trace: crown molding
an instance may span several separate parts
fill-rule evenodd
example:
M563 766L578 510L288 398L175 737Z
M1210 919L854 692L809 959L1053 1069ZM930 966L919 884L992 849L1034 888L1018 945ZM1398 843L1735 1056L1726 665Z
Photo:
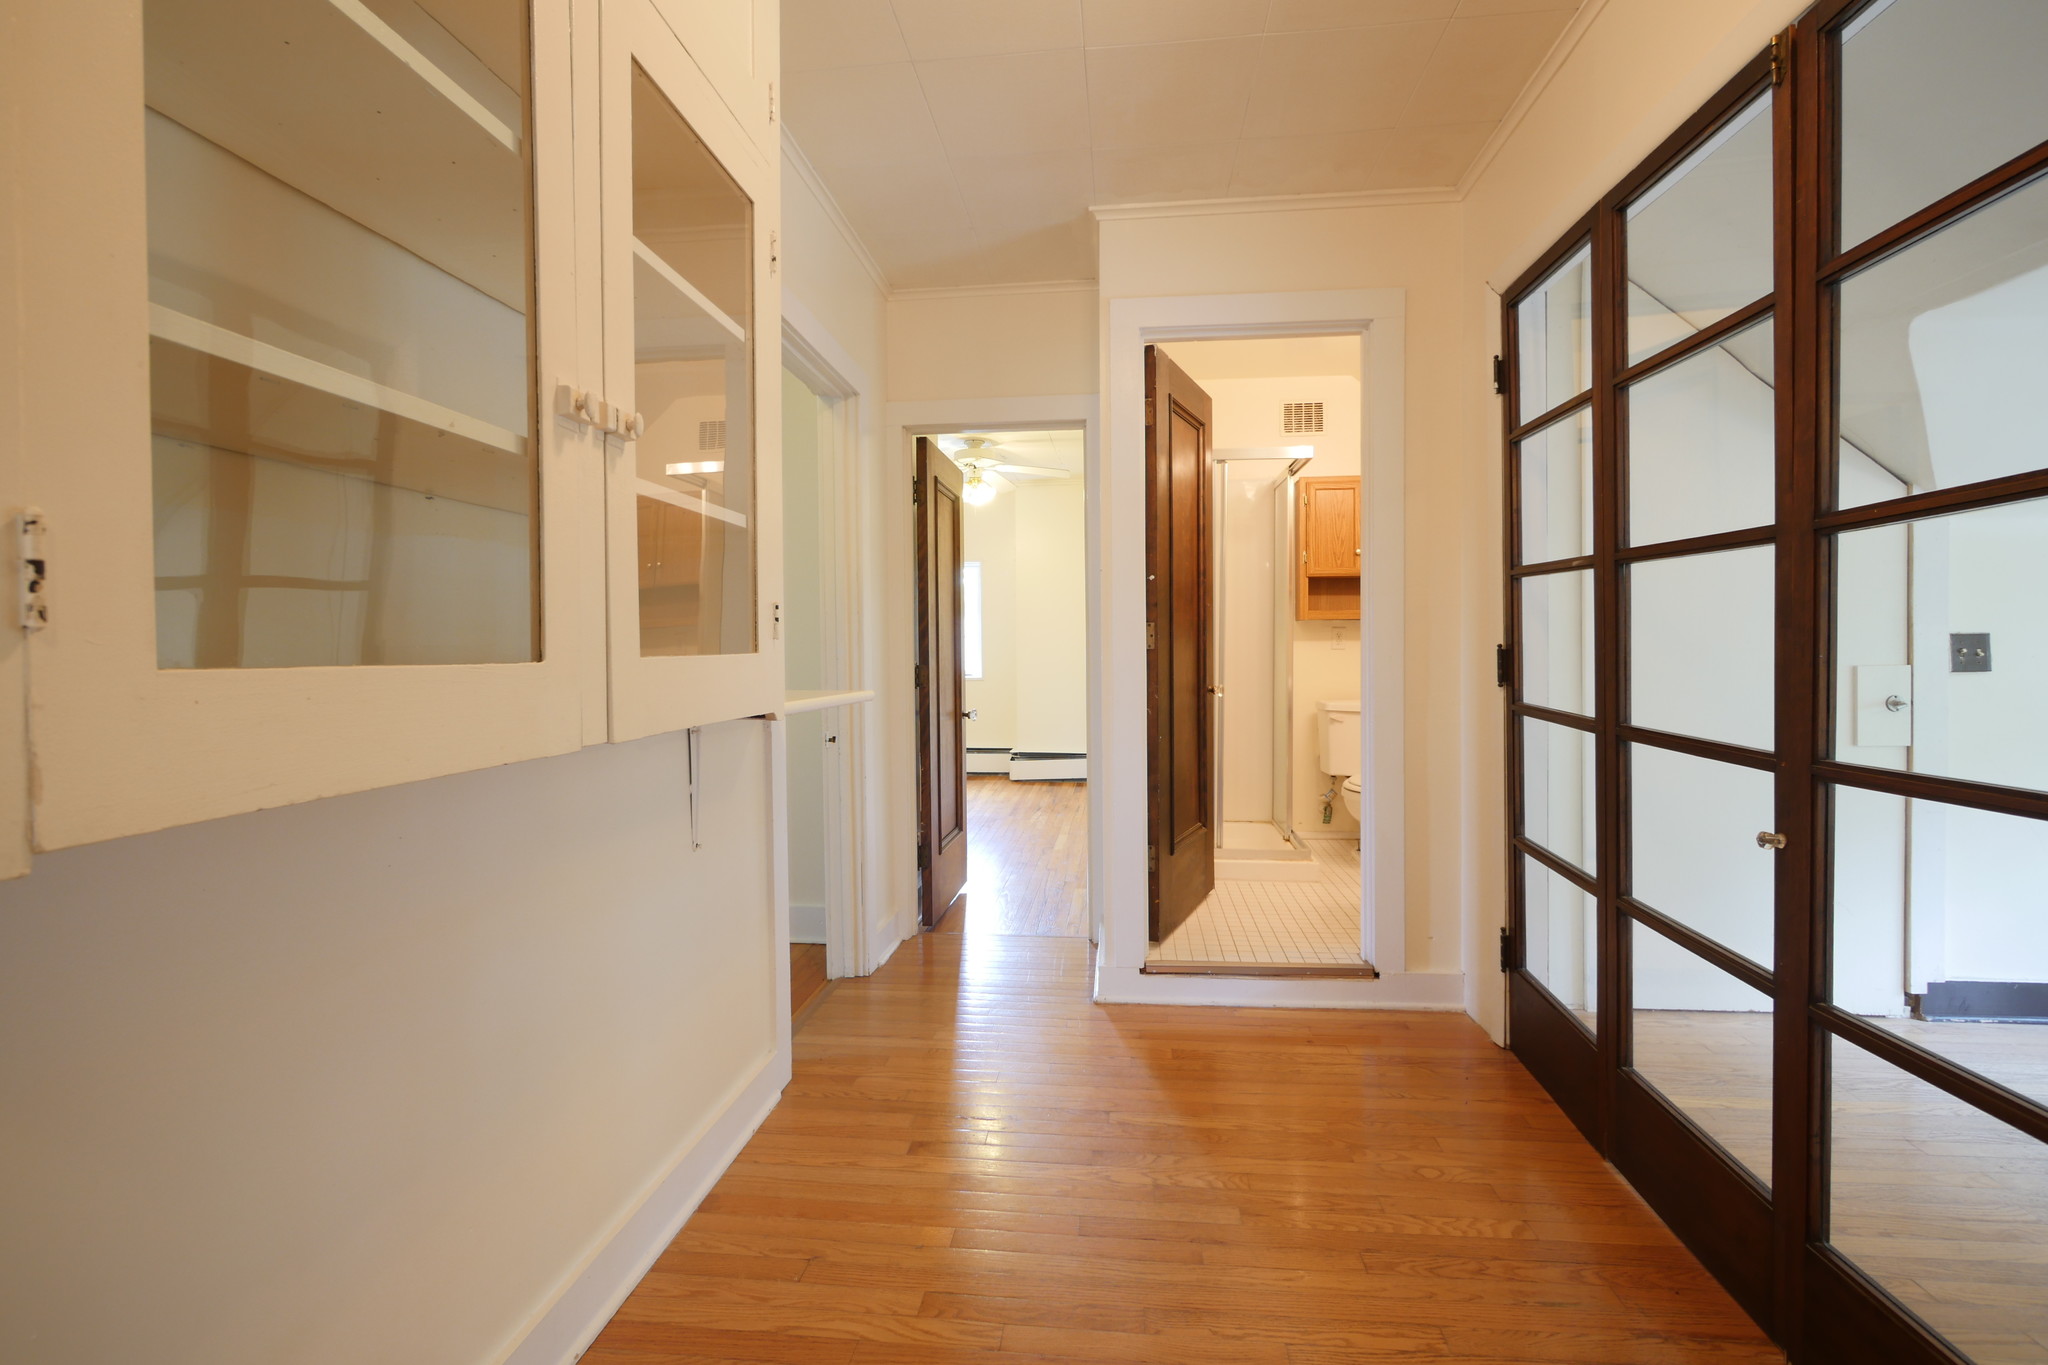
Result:
M1607 5L1607 0L1584 0L1573 16L1459 179L1456 190L1459 200L1466 198L1527 117Z
M792 169L817 199L850 250L885 300L894 292L886 274L872 256L860 235L846 217L841 207L817 170L796 142L785 122L781 131L781 143L785 164Z
M891 302L1025 295L1098 292L1099 281L1089 279L960 286L940 286L894 290L890 296Z
M1462 198L1457 188L1446 186L1306 195L1220 198L1091 206L1090 211L1098 221L1106 221L1254 213L1289 212L1450 203Z

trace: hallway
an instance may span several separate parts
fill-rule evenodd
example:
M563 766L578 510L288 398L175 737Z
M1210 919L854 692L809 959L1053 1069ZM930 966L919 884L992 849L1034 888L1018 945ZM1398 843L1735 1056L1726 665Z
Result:
M842 981L796 1038L795 1078L767 1122L584 1357L588 1365L784 1361L820 1365L950 1362L1027 1365L1072 1361L1215 1365L1331 1365L1399 1360L1471 1365L1782 1361L1782 1357L1561 1116L1519 1064L1462 1015L1104 1007L1088 1001L1090 949L1084 940L967 933L913 939L873 978Z

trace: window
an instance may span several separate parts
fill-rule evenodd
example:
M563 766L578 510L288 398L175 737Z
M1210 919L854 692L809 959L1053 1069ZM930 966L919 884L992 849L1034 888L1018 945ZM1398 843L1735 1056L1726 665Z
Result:
M961 575L962 646L965 678L975 680L983 678L983 639L982 564L976 560L962 563Z

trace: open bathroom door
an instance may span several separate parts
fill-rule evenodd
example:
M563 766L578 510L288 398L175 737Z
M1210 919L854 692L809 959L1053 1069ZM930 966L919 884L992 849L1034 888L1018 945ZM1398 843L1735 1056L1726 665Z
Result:
M1215 886L1215 838L1210 637L1214 591L1211 569L1211 399L1167 356L1149 345L1146 349L1147 401L1147 554L1148 734L1151 939L1161 942L1207 898Z
M915 506L918 548L918 644L915 679L919 723L920 911L923 928L932 929L964 888L967 866L967 832L965 826L964 664L960 593L962 556L962 471L930 439L921 437L916 442Z

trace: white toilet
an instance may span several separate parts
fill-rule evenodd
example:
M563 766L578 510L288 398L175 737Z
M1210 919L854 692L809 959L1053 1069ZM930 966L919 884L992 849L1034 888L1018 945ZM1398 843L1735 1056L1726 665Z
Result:
M1355 820L1359 817L1361 798L1359 770L1362 750L1362 734L1360 726L1360 702L1356 699L1343 700L1324 700L1317 703L1319 758L1322 771L1333 777L1341 778L1341 796L1344 807Z

